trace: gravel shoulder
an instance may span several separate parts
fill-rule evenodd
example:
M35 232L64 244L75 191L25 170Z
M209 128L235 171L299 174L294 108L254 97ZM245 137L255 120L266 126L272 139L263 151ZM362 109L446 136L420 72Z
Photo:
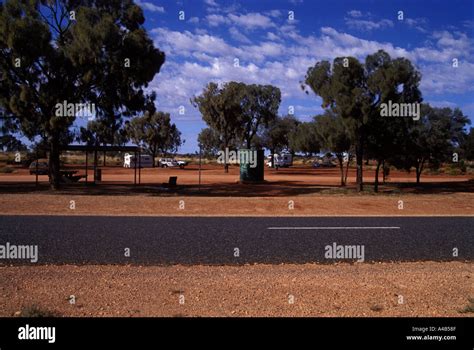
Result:
M424 195L409 194L397 195L324 195L269 197L189 197L177 195L170 197L134 195L124 196L59 194L41 193L39 194L1 194L0 199L0 212L4 215L63 215L150 216L445 216L472 216L474 212L474 193L455 193L447 195L430 194ZM399 209L401 199L403 203L403 209ZM71 201L75 204L72 210Z
M185 266L153 267L97 265L75 266L70 265L54 266L40 266L0 267L0 316L18 316L22 310L33 305L59 316L273 316L464 316L470 317L474 313L461 313L474 296L474 264L459 262L416 262L418 263L336 264L331 265L305 264L226 266ZM71 304L68 298L75 295L76 304Z

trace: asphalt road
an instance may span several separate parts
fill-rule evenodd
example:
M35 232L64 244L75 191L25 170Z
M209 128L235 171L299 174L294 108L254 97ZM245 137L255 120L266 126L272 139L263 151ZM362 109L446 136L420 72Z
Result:
M38 264L125 264L148 265L191 264L300 263L313 262L332 263L340 261L355 261L347 258L327 258L328 246L343 245L363 247L364 261L419 261L423 260L444 261L474 261L474 217L166 217L113 217L77 216L0 216L0 253L2 245L38 245ZM29 260L0 258L0 265L32 265ZM452 256L456 247L459 256ZM130 256L126 256L126 248L130 249Z

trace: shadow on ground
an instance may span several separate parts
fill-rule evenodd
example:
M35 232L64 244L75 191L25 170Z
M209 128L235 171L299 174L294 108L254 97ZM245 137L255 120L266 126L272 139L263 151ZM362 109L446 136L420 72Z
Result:
M258 184L242 184L237 182L233 184L224 184L186 185L180 184L175 188L166 188L157 184L143 184L134 186L130 183L104 182L99 184L88 184L82 183L63 185L59 191L52 191L47 183L41 183L37 186L33 183L16 182L0 183L0 194L26 194L41 193L87 195L121 195L125 196L132 195L163 196L188 196L221 197L231 196L238 197L264 197L287 196L320 194L337 195L358 194L354 183L344 187L333 185L309 185L300 181L268 181ZM435 194L474 193L474 180L468 181L446 182L429 182L418 185L411 182L403 183L394 183L380 184L379 193L373 193L373 183L365 183L364 195L398 195L403 193L412 194Z

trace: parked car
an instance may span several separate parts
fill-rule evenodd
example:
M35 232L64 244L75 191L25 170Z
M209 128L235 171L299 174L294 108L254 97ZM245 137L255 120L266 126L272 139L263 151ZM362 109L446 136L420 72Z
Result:
M176 161L178 165L181 169L188 165L188 162L186 161L180 160L176 160Z
M313 168L326 167L336 167L336 164L335 164L333 159L325 158L320 158L322 159L318 159L314 160L313 165L312 163Z
M163 168L171 167L175 167L179 166L178 162L175 160L171 158L160 158L159 161L159 166Z
M273 158L275 162L275 167L288 167L292 165L293 163L292 155L289 153L283 153L281 154L275 154L274 153ZM272 155L267 156L267 161L266 163L268 167L272 167Z
M48 175L49 173L49 164L47 159L39 159L35 161L34 161L30 164L29 169L30 175L38 174L39 175Z
M163 168L168 167L177 167L184 168L188 163L187 161L172 159L174 158L161 158L159 161L159 166Z

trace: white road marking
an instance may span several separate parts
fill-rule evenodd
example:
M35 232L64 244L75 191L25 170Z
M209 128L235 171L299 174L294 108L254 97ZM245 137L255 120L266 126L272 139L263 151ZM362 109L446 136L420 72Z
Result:
M357 226L351 227L343 226L341 227L269 227L266 229L273 230L353 230L357 229L364 230L376 229L381 230L389 230L400 229L400 227L391 226L387 227L371 227L365 226L355 227Z

